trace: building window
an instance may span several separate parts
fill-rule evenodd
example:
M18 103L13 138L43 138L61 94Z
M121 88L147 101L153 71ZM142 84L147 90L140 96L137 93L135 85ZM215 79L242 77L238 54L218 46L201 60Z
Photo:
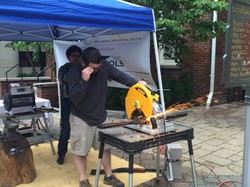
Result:
M169 56L173 57L174 53L174 48L170 47L169 46L169 50L167 52L166 49L160 46L159 48L159 52L160 66L163 68L178 69L180 68L176 65L176 64L175 60L174 60L170 58L169 57ZM170 55L165 55L168 54Z
M29 60L29 59L26 52L22 51L20 51L19 54L19 59L20 67L31 67ZM35 68L36 67L44 67L46 63L46 54L45 52L41 52L40 54L40 58L39 62L33 62ZM29 55L32 60L32 52L29 52Z

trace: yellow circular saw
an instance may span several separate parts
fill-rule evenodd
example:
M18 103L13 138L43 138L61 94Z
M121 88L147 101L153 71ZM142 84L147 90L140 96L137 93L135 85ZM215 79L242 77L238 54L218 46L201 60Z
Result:
M139 120L143 119L145 120L153 116L155 113L156 107L158 111L159 109L159 102L158 104L159 99L159 95L153 92L151 88L147 86L145 86L141 84L134 84L129 90L127 94L125 103L126 111L129 120L130 119L134 119Z

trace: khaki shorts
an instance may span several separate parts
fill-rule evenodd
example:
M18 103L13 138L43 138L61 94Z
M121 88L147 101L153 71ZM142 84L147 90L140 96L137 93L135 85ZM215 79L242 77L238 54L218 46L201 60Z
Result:
M99 129L95 126L90 126L87 124L81 119L71 114L70 115L70 125L71 127L70 138L71 152L76 155L82 156L86 156L90 151L90 150L92 146L95 150L98 150L100 146L100 142L98 141ZM112 146L105 144L104 150L112 149ZM104 123L108 123L111 121L107 118Z

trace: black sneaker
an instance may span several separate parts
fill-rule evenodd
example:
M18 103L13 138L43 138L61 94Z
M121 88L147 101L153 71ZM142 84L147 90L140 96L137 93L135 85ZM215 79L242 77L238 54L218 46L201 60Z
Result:
M58 155L57 162L60 166L61 165L63 164L65 159L65 155Z
M124 187L124 183L119 180L116 176L112 174L112 175L108 177L107 178L105 174L103 183L107 185L112 185L114 187Z
M80 182L80 187L92 187L92 185L90 184L88 179L85 180L81 181Z

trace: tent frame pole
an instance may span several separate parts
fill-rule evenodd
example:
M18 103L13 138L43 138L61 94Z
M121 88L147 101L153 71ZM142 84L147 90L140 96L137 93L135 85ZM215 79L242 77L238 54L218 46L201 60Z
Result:
M157 74L159 86L160 95L160 99L162 107L163 114L165 119L165 108L164 95L163 90L162 79L160 65L159 54L157 38L155 30L152 34L153 34L153 38L154 48L156 64ZM160 163L160 149L161 148L157 147L157 157L156 162L157 160L156 166L156 170L157 174L156 178L159 182ZM171 161L168 165L169 173L168 180L173 180L172 165ZM167 156L170 158L169 152L168 151ZM168 148L168 145L167 146Z
M249 176L250 170L250 150L249 145L250 147L250 139L249 135L250 131L250 87L244 87L246 88L245 101L246 105L245 114L245 124L244 141L244 147L243 151L244 155L243 160L243 172L242 176L243 180L243 187L248 187L250 184L250 180Z

